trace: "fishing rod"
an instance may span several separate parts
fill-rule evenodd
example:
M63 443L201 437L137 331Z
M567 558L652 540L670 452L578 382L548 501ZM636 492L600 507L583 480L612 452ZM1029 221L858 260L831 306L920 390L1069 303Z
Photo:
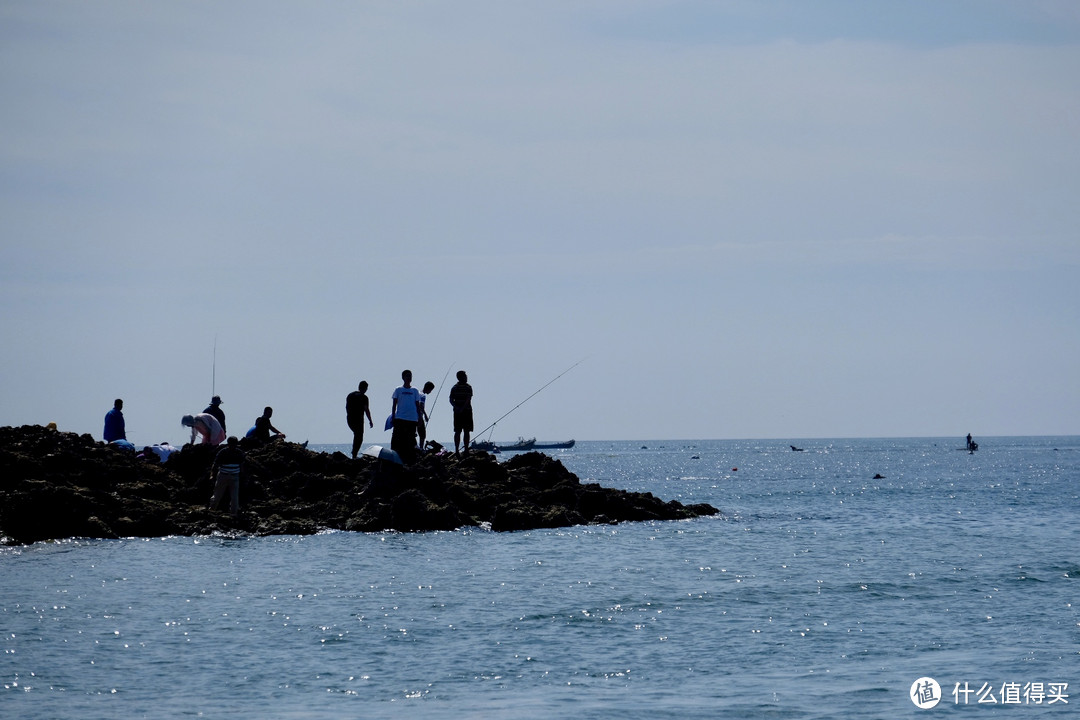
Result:
M434 409L437 405L437 401L440 393L441 393L441 387L445 384L447 376L448 376L455 363L451 363L446 372L440 384L437 389L436 395L430 412L426 412L428 417L427 422L430 422L430 416L434 413Z
M587 358L583 358L575 363L530 395L520 402L482 431L475 436L480 437L489 430L493 430L497 423L509 415L526 402L574 368L582 363Z
M217 338L217 334L215 334L213 349L212 381L212 388L211 397L216 396L216 354Z

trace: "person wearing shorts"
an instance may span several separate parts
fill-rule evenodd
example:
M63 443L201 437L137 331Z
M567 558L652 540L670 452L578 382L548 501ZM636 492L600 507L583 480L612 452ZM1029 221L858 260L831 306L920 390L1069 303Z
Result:
M473 391L467 380L467 374L463 369L456 373L458 382L453 386L449 394L449 398L453 411L455 454L459 453L461 445L461 437L464 433L464 451L467 455L470 441L470 435L474 428L471 402Z

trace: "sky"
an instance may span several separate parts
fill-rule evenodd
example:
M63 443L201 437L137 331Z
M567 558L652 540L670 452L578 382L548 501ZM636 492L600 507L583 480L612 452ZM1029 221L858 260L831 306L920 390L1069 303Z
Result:
M382 426L403 368L436 383L429 439L453 441L448 392L458 369L470 375L477 428L496 440L913 437L1080 434L1080 5L1070 0L818 0L630 0L401 2L248 0L168 3L0 0L0 425L47 424L100 438L104 414L122 397L129 439L137 445L187 440L180 416L201 411L215 392L222 397L230 433L243 433L267 404L290 441L348 443L344 396L367 379L376 425L365 440L388 445Z

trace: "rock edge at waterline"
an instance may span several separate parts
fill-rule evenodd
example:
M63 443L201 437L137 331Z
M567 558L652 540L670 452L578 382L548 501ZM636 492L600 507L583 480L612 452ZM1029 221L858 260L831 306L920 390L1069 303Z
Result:
M285 441L247 449L247 471L240 488L241 516L207 509L213 486L209 471L218 447L189 444L163 464L137 458L133 452L95 441L90 435L59 432L39 426L0 427L0 536L7 545L73 537L104 538L215 534L259 535L310 534L325 530L418 532L487 525L496 532L646 520L674 520L720 514L712 505L664 501L648 493L629 492L582 482L558 460L538 452L516 455L501 464L484 452L465 456L429 455L406 469L365 456L353 460L341 453L319 453Z

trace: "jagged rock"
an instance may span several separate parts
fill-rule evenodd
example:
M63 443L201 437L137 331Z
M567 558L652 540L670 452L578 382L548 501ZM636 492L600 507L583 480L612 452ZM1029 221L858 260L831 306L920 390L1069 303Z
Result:
M311 534L323 529L414 532L486 525L501 531L647 520L671 520L718 514L717 509L707 504L688 505L663 501L651 495L584 484L558 460L537 452L518 454L501 464L484 452L465 456L427 455L408 468L362 456L355 461L341 453L316 453L293 443L273 442L263 446L246 444L247 460L240 491L241 512L238 518L207 508L214 484L209 472L218 448L189 444L163 464L96 441L91 436L59 432L38 426L0 427L0 538L9 545L69 537L117 538L220 533L242 535Z

